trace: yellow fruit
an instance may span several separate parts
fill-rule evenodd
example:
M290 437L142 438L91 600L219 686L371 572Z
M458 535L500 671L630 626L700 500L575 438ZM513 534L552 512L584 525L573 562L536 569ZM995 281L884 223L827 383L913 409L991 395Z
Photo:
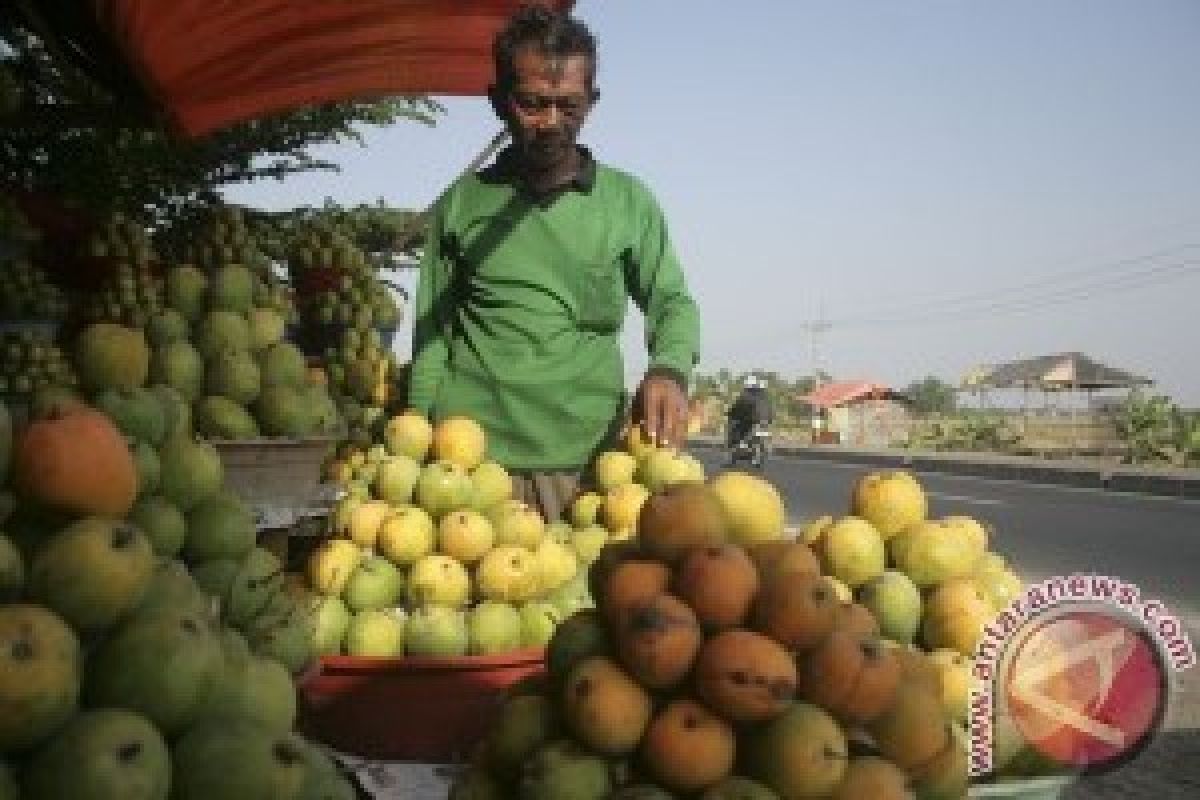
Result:
M929 654L928 659L936 668L939 679L940 694L945 711L950 718L961 724L966 724L969 712L972 666L970 659L957 651L946 649L938 649Z
M601 510L601 518L606 528L615 534L634 531L637 521L642 506L650 496L648 490L639 484L627 483L609 490L605 495Z
M607 451L602 453L596 458L593 469L599 487L602 491L607 491L616 487L633 481L638 462L634 456L626 452L620 451Z
M385 425L383 437L389 453L393 455L405 455L419 462L423 462L428 452L433 436L433 428L426 419L415 411L409 411L392 418Z
M886 567L886 551L882 537L869 522L861 518L850 516L837 521L826 529L819 540L818 548L825 572L853 589L881 575Z
M465 564L472 564L479 560L493 545L495 537L491 523L480 513L470 510L459 510L446 515L438 524L438 547L441 552Z
M360 504L350 512L348 523L348 533L351 540L362 548L371 548L375 546L379 531L385 518L391 513L392 509L386 502L375 500L370 500Z
M523 503L514 501L501 507L493 514L492 518L495 535L495 544L517 546L532 550L541 542L545 533L545 521L537 510Z
M981 556L988 551L989 537L987 528L981 523L973 518L961 515L944 516L941 521L947 525L959 535L968 541L975 550Z
M994 610L998 612L1008 607L1022 593L1023 585L1019 578L1011 571L1003 568L997 569L988 569L978 570L970 577L988 600Z
M575 554L569 546L547 536L539 544L533 552L539 590L544 593L558 587L575 577L578 570L578 564Z
M779 492L767 481L757 476L737 471L727 471L715 478L710 485L725 511L730 538L737 543L748 546L781 538L786 520L784 504Z
M820 539L826 529L834 523L834 518L830 515L824 515L809 521L800 527L797 538L804 543L812 545Z
M309 578L311 586L319 593L330 595L340 594L349 578L359 564L363 554L359 546L346 539L330 539L313 552L309 562Z
M479 594L485 599L515 604L526 602L539 593L539 575L534 553L524 548L508 544L496 547L483 556L476 569L476 581Z
M385 518L380 527L376 543L379 550L387 558L398 565L410 565L432 552L435 544L435 531L433 521L424 510L416 506L408 506L395 510Z
M919 482L909 473L900 471L871 472L859 479L852 492L851 513L870 521L886 540L910 526L924 520L928 511L927 498Z
M970 575L979 556L968 541L942 522L926 521L905 532L906 545L896 553L898 568L906 574L920 587L934 586L953 579Z
M458 464L467 470L472 470L483 461L486 451L486 438L482 427L475 421L466 417L449 417L434 425L432 440L433 459L450 461Z

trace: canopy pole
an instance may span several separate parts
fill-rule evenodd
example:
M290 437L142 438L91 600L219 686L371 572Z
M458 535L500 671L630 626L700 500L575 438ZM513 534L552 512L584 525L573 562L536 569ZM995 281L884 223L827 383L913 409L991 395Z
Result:
M478 170L505 144L509 135L507 129L502 129L494 135L488 143L463 170L459 172L452 183ZM436 200L423 211L414 215L398 235L396 243L399 250L403 251L431 213ZM416 264L410 264L399 267L403 269L414 269L418 268Z

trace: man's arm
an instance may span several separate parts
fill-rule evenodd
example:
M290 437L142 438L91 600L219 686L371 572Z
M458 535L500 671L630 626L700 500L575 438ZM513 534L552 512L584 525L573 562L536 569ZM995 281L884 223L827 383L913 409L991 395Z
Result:
M426 240L419 276L416 294L409 395L409 406L428 417L448 363L449 349L446 333L446 321L449 313L450 269L442 251L442 238L443 232L442 211L439 206L435 211Z
M678 446L684 444L687 428L687 389L699 352L699 316L668 234L666 222L660 208L648 192L643 191L637 212L639 233L628 267L627 282L631 296L645 317L647 350L649 355L648 368L635 399L634 418L644 423L652 441Z

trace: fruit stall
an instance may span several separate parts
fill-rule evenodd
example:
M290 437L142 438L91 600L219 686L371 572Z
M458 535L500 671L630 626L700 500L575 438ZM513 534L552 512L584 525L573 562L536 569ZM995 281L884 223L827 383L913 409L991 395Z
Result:
M406 407L406 368L395 344L407 310L392 269L346 228L316 214L273 221L271 213L212 200L171 214L90 213L54 198L13 189L0 192L0 797L142 800L347 800L372 796L362 775L374 762L448 765L450 798L759 798L1054 797L1062 779L1012 725L999 720L995 775L967 780L971 660L984 625L1022 590L1002 552L1003 533L972 517L932 517L924 487L908 472L863 472L843 507L804 519L761 472L710 471L689 451L655 447L632 425L597 460L562 520L549 520L517 498L505 466L489 459L486 432L471 418L428 419ZM512 3L476 0L456 12L475 49L399 13L396 2L312 3L307 11L370 49L390 47L401 28L423 57L382 78L372 58L310 72L300 68L346 38L316 39L279 56L296 70L275 92L244 78L264 41L279 41L279 15L257 14L255 26L204 28L206 47L178 48L179 33L207 4L97 3L138 79L156 87L155 102L176 130L193 137L306 99L328 100L349 92L481 92L480 45ZM225 98L184 81L196 58L220 52ZM470 70L421 72L448 52L475 52ZM383 796L420 797L399 786Z

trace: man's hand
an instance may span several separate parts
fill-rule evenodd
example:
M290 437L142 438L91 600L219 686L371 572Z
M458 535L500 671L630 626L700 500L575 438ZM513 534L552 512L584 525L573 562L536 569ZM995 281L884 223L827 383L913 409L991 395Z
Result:
M663 375L647 375L642 381L634 398L632 413L634 423L640 423L650 441L660 447L682 447L686 441L688 418L688 404L686 394L677 381Z

